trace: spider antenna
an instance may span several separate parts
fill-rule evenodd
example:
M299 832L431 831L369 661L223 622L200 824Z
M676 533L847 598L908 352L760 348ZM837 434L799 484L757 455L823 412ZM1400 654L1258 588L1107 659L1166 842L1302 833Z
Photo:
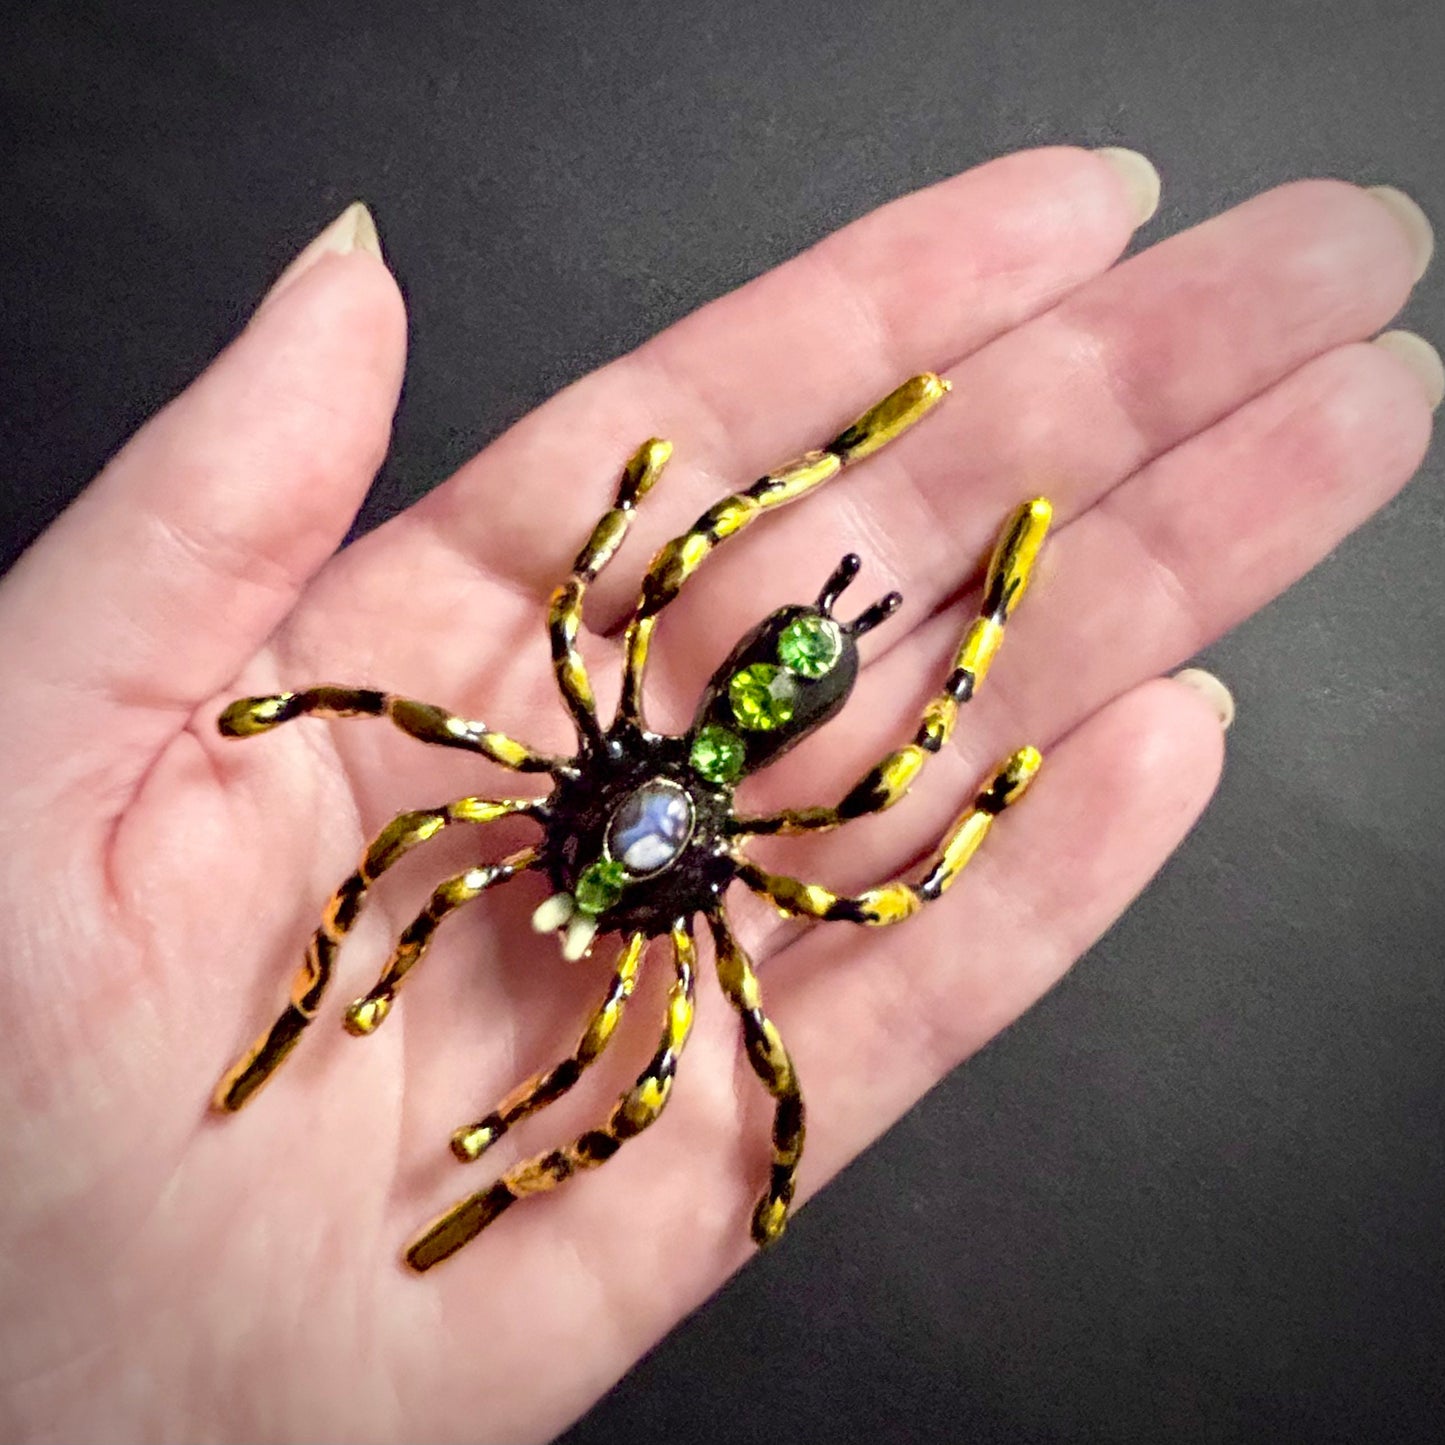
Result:
M870 631L891 616L901 606L903 599L901 593L894 591L875 602L850 623L843 624L843 630L855 639Z
M862 563L857 554L848 554L843 557L838 566L828 579L818 597L816 605L825 616L832 616L833 609L841 595L857 576ZM891 616L902 603L902 595L894 590L867 608L851 622L840 624L844 632L855 639L870 631Z
M825 583L817 599L816 606L823 615L831 617L833 609L839 598L856 577L861 567L861 560L858 555L849 553L843 557L837 567Z

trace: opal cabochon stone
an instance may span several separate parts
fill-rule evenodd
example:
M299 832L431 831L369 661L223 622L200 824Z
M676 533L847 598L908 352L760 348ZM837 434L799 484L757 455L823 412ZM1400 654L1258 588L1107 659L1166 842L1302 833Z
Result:
M607 854L621 864L634 876L643 877L659 872L678 859L690 839L694 824L694 806L685 789L666 779L654 779L638 787L619 807L611 820L606 837Z

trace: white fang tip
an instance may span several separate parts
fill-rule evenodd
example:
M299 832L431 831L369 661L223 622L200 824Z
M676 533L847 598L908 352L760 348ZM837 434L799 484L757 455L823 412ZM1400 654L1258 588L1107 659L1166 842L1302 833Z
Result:
M572 916L575 907L572 895L565 893L558 893L548 898L535 910L531 920L533 929L540 933L552 932L564 926Z
M563 957L570 961L580 960L587 952L598 929L597 920L586 916L576 916L568 925L562 947Z

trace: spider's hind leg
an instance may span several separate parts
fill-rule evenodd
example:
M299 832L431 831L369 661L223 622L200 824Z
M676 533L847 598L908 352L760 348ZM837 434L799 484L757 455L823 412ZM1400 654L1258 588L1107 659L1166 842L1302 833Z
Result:
M757 1203L750 1222L753 1239L761 1247L773 1243L785 1230L805 1137L804 1104L792 1060L775 1025L763 1012L761 990L751 961L734 934L722 905L708 917L715 944L717 971L722 988L741 1018L747 1054L754 1072L776 1101L772 1133L773 1155L769 1186Z
M239 1111L284 1061L316 1014L332 975L337 950L357 919L372 884L407 853L454 823L484 824L510 814L527 814L539 808L535 799L491 800L469 796L436 808L404 812L393 819L373 838L355 871L346 878L327 903L321 923L310 940L301 966L292 982L290 1002L276 1021L224 1075L213 1094L213 1107L224 1112Z
M670 1096L678 1060L690 1032L693 1019L695 984L695 946L690 930L680 921L671 931L675 976L668 998L668 1016L658 1050L633 1087L621 1096L605 1123L582 1134L571 1143L517 1164L490 1186L466 1198L444 1213L408 1246L405 1257L410 1266L419 1271L427 1270L464 1246L520 1198L554 1188L579 1171L603 1165L626 1141L654 1123Z
M455 1131L451 1143L452 1152L462 1163L476 1160L511 1128L566 1094L610 1043L627 1002L634 990L647 941L645 934L635 933L626 938L606 994L590 1017L572 1054L552 1069L535 1075L517 1087L485 1118Z

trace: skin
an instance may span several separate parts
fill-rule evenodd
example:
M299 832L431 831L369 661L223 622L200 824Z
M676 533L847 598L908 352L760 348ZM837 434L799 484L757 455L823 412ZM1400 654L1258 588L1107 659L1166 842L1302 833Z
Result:
M543 640L544 599L610 495L621 460L644 436L671 436L678 451L618 565L596 585L587 653L606 707L615 695L617 637L644 557L725 490L819 441L910 372L937 368L955 382L952 400L899 444L719 555L661 623L651 680L653 716L678 722L730 641L777 602L811 596L843 551L862 553L869 597L899 586L908 604L865 648L866 667L848 715L753 785L752 807L829 800L912 726L967 613L956 597L1009 505L1043 490L1059 512L1050 552L986 687L907 804L829 837L759 846L763 860L841 887L875 882L916 859L997 758L1024 741L1045 749L1045 772L947 898L898 930L804 929L750 907L737 912L810 1102L803 1194L817 1189L937 1081L1049 988L1143 887L1206 806L1222 766L1222 732L1206 697L1162 675L1298 578L1407 481L1428 444L1431 399L1417 374L1371 338L1404 302L1422 258L1387 207L1357 187L1319 180L1279 188L1117 265L1138 214L1118 171L1090 152L1056 149L1009 156L882 209L565 390L418 504L344 552L334 553L384 453L403 366L403 304L385 264L363 250L310 256L207 372L138 434L0 586L0 794L4 1049L0 1056L1 1394L9 1439L547 1439L751 1255L745 1222L765 1171L768 1104L740 1055L736 1022L704 966L697 1027L663 1120L600 1171L522 1205L447 1265L419 1280L399 1265L400 1245L436 1212L510 1163L597 1120L654 1048L668 968L656 956L612 1050L573 1095L466 1170L445 1142L523 1075L561 1056L605 984L611 947L569 967L525 926L543 886L520 881L452 920L377 1036L355 1042L335 1026L435 879L528 837L524 824L440 839L389 877L348 945L323 1018L252 1107L226 1121L205 1112L215 1077L277 1008L321 902L391 813L467 793L511 796L529 785L481 760L423 747L376 723L296 723L263 740L223 743L213 718L229 697L325 680L378 684L447 705L551 750L570 744Z

